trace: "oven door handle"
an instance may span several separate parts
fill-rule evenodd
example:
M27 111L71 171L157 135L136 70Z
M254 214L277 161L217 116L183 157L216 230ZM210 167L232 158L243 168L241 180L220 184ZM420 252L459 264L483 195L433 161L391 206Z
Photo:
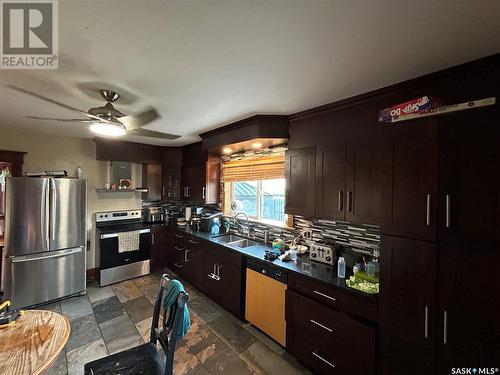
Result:
M100 236L100 240L101 239L117 238L119 233L110 233L108 234L104 234ZM146 233L150 233L150 228L146 228L148 229L142 229L138 231L140 235L141 234Z

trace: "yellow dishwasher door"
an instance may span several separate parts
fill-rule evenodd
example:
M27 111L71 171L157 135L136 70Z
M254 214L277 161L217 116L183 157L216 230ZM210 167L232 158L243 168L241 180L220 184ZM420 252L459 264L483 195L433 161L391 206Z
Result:
M245 319L267 334L283 346L285 346L286 340L285 301L285 296L287 285L264 274L270 272L264 269L259 272L247 267L246 272L246 298Z

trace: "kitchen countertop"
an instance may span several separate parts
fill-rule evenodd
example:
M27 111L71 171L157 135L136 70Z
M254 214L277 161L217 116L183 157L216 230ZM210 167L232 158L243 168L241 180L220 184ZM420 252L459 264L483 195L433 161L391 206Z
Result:
M265 263L271 264L282 269L315 279L346 291L351 294L355 295L373 302L377 302L378 295L369 294L350 288L346 284L346 279L337 277L337 268L329 265L311 261L307 255L298 255L297 261L292 261L284 262L278 259L271 261L264 259L265 251L271 249L270 245L261 244L244 248L233 246L217 240L217 237L209 233L192 230L189 226L181 227L170 227L177 231L186 233L201 239L220 245L237 252L244 256L260 260ZM350 278L351 273L347 269L346 278Z

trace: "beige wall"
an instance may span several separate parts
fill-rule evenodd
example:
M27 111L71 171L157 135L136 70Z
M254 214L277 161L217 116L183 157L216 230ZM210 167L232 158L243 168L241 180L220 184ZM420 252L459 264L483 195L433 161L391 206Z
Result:
M88 207L87 230L90 247L87 252L87 268L93 268L99 265L95 258L94 212L124 209L137 209L141 206L140 194L129 192L117 194L109 193L96 193L95 188L102 188L109 179L109 162L95 160L95 143L91 140L56 136L41 133L29 132L12 129L0 128L0 150L27 152L24 159L23 171L38 171L60 169L65 169L70 176L75 176L77 166L82 167L82 178L88 179ZM141 164L132 164L132 186L141 186Z

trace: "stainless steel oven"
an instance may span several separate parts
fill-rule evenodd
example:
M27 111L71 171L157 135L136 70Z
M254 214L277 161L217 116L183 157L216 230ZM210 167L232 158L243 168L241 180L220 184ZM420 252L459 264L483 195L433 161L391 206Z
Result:
M149 274L150 270L150 256L151 230L150 226L141 222L141 210L128 210L130 211L96 212L96 257L100 262L99 282L101 286L107 285L128 279L144 275Z

